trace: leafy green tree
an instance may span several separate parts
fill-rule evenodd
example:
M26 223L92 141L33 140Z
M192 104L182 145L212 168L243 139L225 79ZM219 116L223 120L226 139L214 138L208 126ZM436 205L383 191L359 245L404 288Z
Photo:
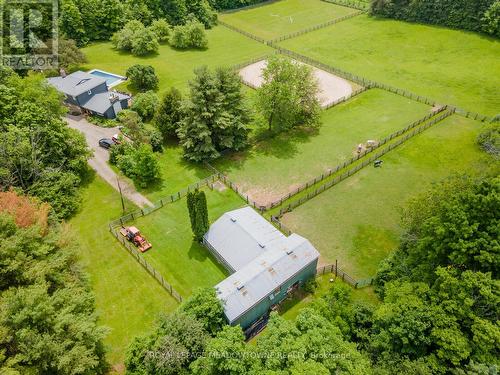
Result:
M183 107L182 95L180 91L173 86L170 90L165 93L154 117L154 123L161 133L164 140L166 140L177 135L176 133L184 116Z
M157 39L160 43L164 43L168 41L171 29L170 30L170 26L168 23L165 19L157 19L159 20L154 20L149 28L155 35Z
M239 374L243 375L248 373L249 361L245 354L247 351L242 330L239 326L232 327L226 325L215 337L208 341L205 351L205 355L193 362L191 366L192 373L195 375L210 374L230 374L235 375Z
M190 20L184 25L179 25L174 27L170 36L169 41L170 45L175 48L182 49L195 48L204 49L208 47L208 41L205 30L202 24L196 20Z
M133 35L132 40L132 53L137 56L143 56L152 54L157 53L159 48L159 44L156 36L154 32L148 28L145 28L138 31Z
M129 347L126 360L127 373L134 374L149 374L153 375L160 374L170 375L186 373L191 360L204 350L208 336L200 322L188 315L177 312L169 315L162 315L157 323L156 329L154 333L148 336L135 338Z
M195 291L188 299L184 301L180 308L180 311L192 317L201 323L205 331L212 336L215 336L226 324L223 308L221 302L216 296L216 292L214 288L203 288Z
M83 135L67 126L60 117L64 112L59 93L46 85L42 76L29 76L23 79L15 75L4 75L0 84L0 95L4 100L0 106L1 117L0 122L0 135L2 139L2 147L0 147L0 186L18 188L27 193L33 194L45 200L53 206L55 215L60 218L67 218L76 211L79 205L78 188L87 171L86 161L90 154Z
M432 282L436 278L435 269L439 266L486 272L492 272L493 277L497 279L500 262L499 225L500 200L498 196L500 182L499 178L482 178L475 180L468 176L449 178L438 184L427 192L413 199L404 213L403 220L405 231L400 248L382 264L376 278L376 285L383 285L386 281L403 278L416 281L420 280Z
M145 65L135 64L128 68L126 72L126 76L131 82L134 87L141 91L157 90L158 86L158 79L156 75L155 69L149 65Z
M188 14L185 0L165 0L160 3L161 10L168 23L172 25L181 25L185 23Z
M14 215L3 212L5 207L0 207L0 216L0 338L0 373L18 374L103 374L106 369L104 354L103 340L106 330L98 326L93 297L85 277L77 263L74 244L60 227L49 227L41 221L23 227L17 226Z
M487 33L495 36L500 38L500 0L496 0L484 14L484 16L481 21L482 23L482 30Z
M217 19L217 15L210 5L207 0L191 0L186 2L187 12L192 15L200 22L204 25L205 28L210 28L215 25Z
M73 70L78 67L87 62L85 54L79 49L74 40L68 39L58 38L58 62L60 67L69 70ZM51 41L47 42L51 44Z
M89 40L86 34L85 26L80 13L79 8L75 4L74 0L65 0L61 2L61 6L59 19L59 23L60 29L63 35L67 38L75 40L79 46L87 44Z
M137 145L141 143L146 143L145 131L143 122L140 115L136 112L132 110L127 110L120 111L117 117L118 120L123 127L122 132Z
M160 169L156 158L154 154L150 145L145 144L141 144L135 151L133 155L135 164L133 173L134 175L134 179L138 182L140 186L145 187L153 182L160 177Z
M154 129L148 129L147 134L148 142L151 146L153 152L162 152L163 150L163 139L161 134L158 130L153 128Z
M131 110L136 111L144 121L150 120L154 115L157 109L159 102L157 95L152 91L146 91L148 92L141 93L135 96L132 103Z
M131 51L133 47L133 41L136 34L140 32L144 29L144 25L140 21L134 20L130 20L132 21L127 22L123 28L112 35L111 41L116 49L126 51Z
M298 125L313 126L319 126L320 105L317 97L318 89L318 84L312 73L312 69L305 65L295 62L283 57L274 57L269 59L267 65L262 74L264 81L263 85L258 89L258 106L261 112L267 120L269 129L279 131L286 130Z

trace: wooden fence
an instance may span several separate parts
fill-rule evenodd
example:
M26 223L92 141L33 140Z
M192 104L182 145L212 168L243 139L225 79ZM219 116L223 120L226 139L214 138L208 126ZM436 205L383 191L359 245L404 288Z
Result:
M358 95L369 89L369 87L362 87L354 91L350 94L340 98L324 107L323 108L324 110L328 109L345 102Z
M166 281L163 277L154 267L150 265L136 248L136 247L124 238L119 232L116 227L109 225L109 229L112 234L124 247L147 271L150 275L154 277L167 292L175 299L180 303L183 301L182 296L173 288L171 284Z
M316 275L317 277L322 275L329 274L333 274L337 277L341 278L342 280L350 285L356 289L359 289L368 286L372 285L373 281L373 278L365 279L361 280L357 280L349 275L339 267L335 264L331 264L318 267Z
M257 36L238 28L223 21L219 20L218 19L218 24L219 24L231 30L239 33L247 37L264 44L267 44L266 40L263 38Z
M135 246L123 237L119 232L119 228L123 227L126 223L151 213L166 205L176 201L187 195L187 193L205 186L211 187L214 182L218 181L220 177L218 174L214 174L194 184L189 185L187 188L160 200L154 203L152 207L147 207L137 210L112 221L109 224L109 229L111 233L124 247L160 284L167 292L179 302L182 302L182 297L162 275L153 266L148 263Z
M360 163L354 164L360 158L356 157L346 162L328 173L314 179L299 188L298 191L291 193L273 204L271 208L279 206L299 193L311 187L338 172L345 169L345 172L339 175L305 195L301 198L288 204L280 209L278 218L309 200L310 199L356 173L363 168L369 165L390 151L394 149L414 136L422 132L443 119L453 114L453 109L448 111L419 127L416 127L405 135L381 150L377 152L371 151L363 155L374 154ZM393 139L389 138L384 139L382 145ZM350 170L346 168L355 164Z
M276 43L303 35L304 34L324 28L346 20L357 16L366 12L360 10L360 11L354 12L338 18L331 20L327 22L316 25L291 33L275 38L267 43Z
M379 82L371 80L366 78L320 62L304 55L300 54L277 45L276 43L277 39L269 41L254 35L222 21L219 21L219 24L257 41L261 43L266 44L275 49L278 53L289 56L295 59L336 75L342 78L349 80L367 88L377 88L397 94L425 104L434 106L438 105L438 101L421 95L416 94L410 91L398 88ZM500 121L500 117L491 117L448 104L447 106L454 109L456 114L482 122L496 122ZM322 0L324 1L347 6L347 3L357 3L355 2L347 1L343 4L340 3L343 1L331 0ZM304 29L305 33L313 30Z
M136 220L138 218L149 214L164 206L164 205L172 203L178 200L187 195L188 192L193 191L200 188L204 186L209 186L215 182L215 181L219 180L220 176L216 174L214 174L196 183L190 185L186 188L180 191L162 199L156 202L150 207L145 207L132 212L110 222L109 225L113 227L122 226L126 223L130 221Z
M322 1L333 4L352 8L360 10L367 11L371 8L369 2L362 1L344 0L322 0Z

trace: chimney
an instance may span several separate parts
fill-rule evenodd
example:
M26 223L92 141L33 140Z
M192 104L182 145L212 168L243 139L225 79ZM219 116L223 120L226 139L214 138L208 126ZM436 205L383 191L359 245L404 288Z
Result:
M111 92L109 96L109 99L111 103L114 103L119 100L119 96L116 94L112 92Z
M65 78L67 74L66 73L64 69L62 67L60 70L60 76L63 78Z

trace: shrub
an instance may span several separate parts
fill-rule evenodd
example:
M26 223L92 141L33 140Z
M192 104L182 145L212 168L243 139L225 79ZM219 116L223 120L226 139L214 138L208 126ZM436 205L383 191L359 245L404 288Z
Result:
M128 177L132 179L142 187L146 187L160 176L158 163L150 145L142 144L136 147L128 143L123 143L125 144L113 146L110 155L110 162L116 164L119 169Z
M147 91L147 92L139 94L136 96L131 107L132 110L137 112L144 121L151 119L154 115L159 104L158 96L152 91Z
M161 43L167 42L171 31L170 26L166 20L164 19L160 19L153 21L150 27L149 28L155 35L158 41Z
M159 44L155 34L149 28L145 28L137 31L133 36L132 41L132 53L137 56L142 56L150 54L157 53L158 52Z
M200 22L194 20L190 20L184 25L174 27L173 31L170 38L169 42L173 47L181 49L194 48L198 48L202 49L207 48L208 44L204 27Z
M310 293L314 293L316 290L318 286L318 283L315 277L313 277L310 279L305 283L303 288L305 292Z
M163 148L163 140L162 135L159 130L155 129L151 129L148 134L149 144L151 145L153 152L162 152Z
M129 78L133 86L141 91L156 90L159 82L153 67L149 65L143 65L137 64L132 66L127 69L126 74L127 78Z
M133 47L133 39L135 34L140 31L144 29L144 25L140 21L132 20L127 23L121 30L113 34L111 41L115 48L126 51L131 51Z
M182 95L180 91L175 88L171 88L164 96L155 115L155 124L158 129L165 140L170 137L176 136L176 132L183 117L182 100Z

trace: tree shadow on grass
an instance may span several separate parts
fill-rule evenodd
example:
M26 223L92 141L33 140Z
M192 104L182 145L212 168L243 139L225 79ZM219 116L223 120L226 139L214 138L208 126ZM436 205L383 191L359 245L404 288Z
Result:
M255 143L244 151L228 153L214 162L215 166L223 171L238 170L244 169L245 163L249 160L263 156L272 156L279 159L291 159L297 156L299 152L298 145L308 143L312 137L319 135L320 128L297 127L297 128L277 134L269 132L268 130L259 130L255 137Z
M202 262L206 261L208 259L213 263L222 274L229 275L227 271L213 256L208 249L198 242L193 240L189 250L188 255L189 259L193 259Z

